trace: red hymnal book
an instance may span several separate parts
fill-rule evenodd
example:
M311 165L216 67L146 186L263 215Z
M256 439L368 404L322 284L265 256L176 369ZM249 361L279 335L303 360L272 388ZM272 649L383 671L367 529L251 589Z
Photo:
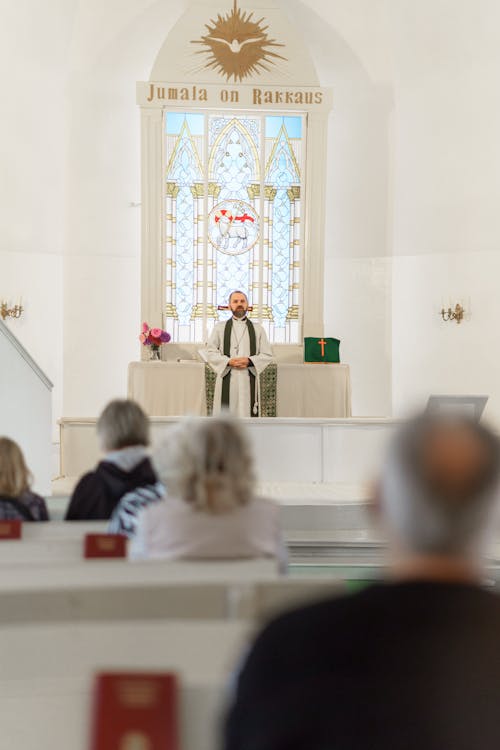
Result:
M0 540L17 539L21 539L22 529L22 520L0 520Z
M101 673L96 676L93 731L90 750L180 750L177 725L177 682L175 674L163 673Z
M122 558L126 556L126 537L119 534L104 534L90 533L85 535L84 544L84 558Z

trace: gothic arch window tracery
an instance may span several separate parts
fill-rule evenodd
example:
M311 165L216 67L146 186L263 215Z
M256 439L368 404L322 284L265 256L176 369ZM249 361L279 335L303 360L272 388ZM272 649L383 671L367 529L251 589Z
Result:
M165 241L165 269L166 325L178 341L203 341L214 321L225 316L217 307L226 302L228 294L234 288L246 289L254 308L252 316L264 324L272 341L298 344L301 334L300 326L301 218L300 205L305 116L301 114L287 115L236 112L228 113L173 112L165 111L165 145L164 143L166 224Z

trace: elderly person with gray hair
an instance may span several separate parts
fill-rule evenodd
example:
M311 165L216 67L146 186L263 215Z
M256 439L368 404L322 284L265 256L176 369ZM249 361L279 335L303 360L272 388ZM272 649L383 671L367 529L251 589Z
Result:
M130 400L113 400L105 408L97 421L97 433L101 449L105 455L94 471L87 473L79 481L73 493L66 514L66 520L74 520L109 519L115 507L123 495L141 486L154 484L157 480L149 459L149 420L138 404Z
M387 579L349 596L332 599L288 613L273 621L260 633L242 668L226 726L225 750L286 750L322 750L326 748L432 750L497 750L500 746L500 596L483 588L485 541L497 515L500 469L500 447L498 438L486 428L468 419L427 415L411 421L396 432L384 467L375 503L389 537L390 559Z
M154 452L153 459L158 476L166 489L166 497L156 502L152 497L137 517L137 525L133 533L129 554L131 558L235 558L278 557L283 562L285 555L279 524L279 509L272 501L254 495L254 477L252 456L246 436L238 421L228 416L187 419L171 429L164 440ZM124 497L109 528L116 530L113 522L121 516L123 520L122 531L130 527L131 509L141 492Z

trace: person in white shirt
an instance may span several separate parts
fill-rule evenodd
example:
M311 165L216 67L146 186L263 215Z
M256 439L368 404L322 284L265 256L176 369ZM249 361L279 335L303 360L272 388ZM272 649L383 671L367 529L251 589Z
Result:
M232 291L228 301L232 316L228 320L217 323L210 336L206 353L206 359L217 375L214 397L214 414L220 413L221 408L228 407L231 413L241 417L259 416L259 375L273 359L272 350L263 327L259 324L251 321L247 316L248 302L247 295L240 291Z
M280 529L279 508L273 501L255 495L253 461L247 438L240 425L230 414L217 417L187 419L170 429L164 441L158 446L153 455L153 462L159 478L165 488L165 497L140 511L129 549L129 558L212 559L276 557L282 569L286 566L286 553Z

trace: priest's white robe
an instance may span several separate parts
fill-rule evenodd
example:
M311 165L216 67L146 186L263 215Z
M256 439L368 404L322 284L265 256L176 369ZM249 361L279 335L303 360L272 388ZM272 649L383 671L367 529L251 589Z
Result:
M230 346L230 357L224 355L224 333L226 321L220 322L216 324L210 336L205 354L206 359L217 375L215 389L213 414L221 413L222 379L230 369L229 411L233 414L240 417L250 417L252 409L255 416L259 410L259 375L273 360L272 350L263 327L259 324L252 321L255 330L256 344L256 354L251 356L253 367L242 369L230 368L228 364L230 358L239 357L250 357L250 340L246 320L237 319L233 318ZM256 377L255 404L250 405L250 376L249 369Z

